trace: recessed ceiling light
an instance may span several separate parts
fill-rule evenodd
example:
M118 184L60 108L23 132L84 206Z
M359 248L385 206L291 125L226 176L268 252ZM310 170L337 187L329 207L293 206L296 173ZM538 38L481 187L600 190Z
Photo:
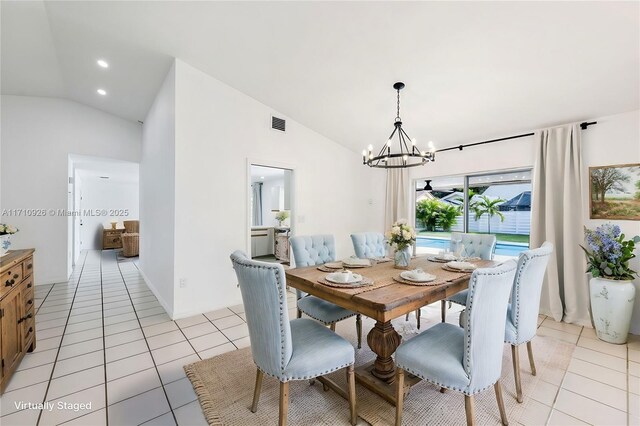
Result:
M260 179L263 180L266 178L264 176L260 176Z
M101 179L109 179L109 176L100 176Z
M97 59L97 63L100 67L104 68L108 68L109 66L109 65L105 60L99 59L98 61Z
M103 96L104 96L108 93L103 89L97 89L97 93Z

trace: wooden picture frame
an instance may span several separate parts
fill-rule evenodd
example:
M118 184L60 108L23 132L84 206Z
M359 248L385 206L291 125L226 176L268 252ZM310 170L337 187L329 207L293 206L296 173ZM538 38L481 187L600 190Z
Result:
M604 166L589 167L589 197L590 219L617 220L640 220L640 162L631 164L611 165Z

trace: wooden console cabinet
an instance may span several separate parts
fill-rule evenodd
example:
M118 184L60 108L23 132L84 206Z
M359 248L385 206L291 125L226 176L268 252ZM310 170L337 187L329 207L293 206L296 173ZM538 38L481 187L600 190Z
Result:
M4 392L11 376L26 353L34 350L36 345L34 285L33 276L33 249L11 251L0 259L0 349L1 357L0 380L0 395Z
M123 247L122 239L122 235L125 231L124 227L121 229L103 228L103 250L112 249L119 249Z

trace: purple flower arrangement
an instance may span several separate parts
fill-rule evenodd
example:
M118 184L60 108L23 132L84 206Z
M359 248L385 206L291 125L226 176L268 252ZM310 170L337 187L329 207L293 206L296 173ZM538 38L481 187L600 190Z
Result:
M592 230L585 227L585 237L587 248L581 245L586 254L588 265L587 272L591 273L593 277L599 277L616 280L632 280L637 273L629 267L629 261L634 257L635 243L640 242L640 236L625 241L625 236L621 231L619 225L608 224L604 224Z

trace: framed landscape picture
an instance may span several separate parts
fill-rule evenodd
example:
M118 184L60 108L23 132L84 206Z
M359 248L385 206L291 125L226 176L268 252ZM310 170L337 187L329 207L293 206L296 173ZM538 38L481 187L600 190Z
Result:
M617 165L594 167L589 167L590 191L590 219L640 220L640 163L634 164Z

